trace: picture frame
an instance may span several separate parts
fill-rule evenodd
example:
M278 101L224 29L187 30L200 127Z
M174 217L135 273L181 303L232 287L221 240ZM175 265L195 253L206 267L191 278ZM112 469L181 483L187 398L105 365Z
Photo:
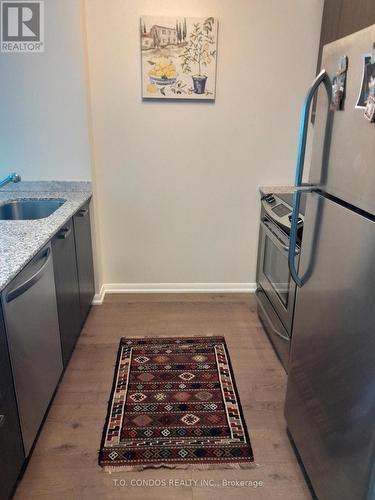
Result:
M368 121L373 123L375 120L375 97L372 95L370 95L367 102L364 115L365 117Z
M374 64L371 64L372 58L372 54L368 53L363 55L363 71L361 85L357 101L355 108L358 109L365 109L369 93L369 83L371 75L375 76L375 72L374 74L372 69L371 73L368 68L369 65L374 66Z
M183 17L141 16L140 23L141 57L142 77L142 99L163 100L203 100L214 101L216 97L217 35L218 37L218 20L211 16L195 18L191 17Z

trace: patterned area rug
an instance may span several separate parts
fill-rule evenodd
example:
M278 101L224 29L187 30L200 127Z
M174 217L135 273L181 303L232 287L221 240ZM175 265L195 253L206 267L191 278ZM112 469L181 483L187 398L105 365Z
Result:
M154 467L211 469L216 468L248 468L253 466L253 454L237 391L224 337L148 338L121 338L111 397L99 455L99 464L108 471L137 470Z

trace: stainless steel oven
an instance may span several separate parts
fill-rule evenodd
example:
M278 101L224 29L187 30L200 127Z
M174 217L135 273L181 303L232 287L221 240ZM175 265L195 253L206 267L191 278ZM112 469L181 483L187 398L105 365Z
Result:
M257 276L257 287L258 313L264 325L268 335L284 367L287 371L296 291L296 286L290 275L288 263L289 237L288 231L290 224L291 206L283 198L289 200L290 194L286 197L281 195L268 195L262 199L262 205L260 225ZM295 256L297 269L299 262L299 248L297 247ZM301 233L303 225L303 216L301 213L299 224Z

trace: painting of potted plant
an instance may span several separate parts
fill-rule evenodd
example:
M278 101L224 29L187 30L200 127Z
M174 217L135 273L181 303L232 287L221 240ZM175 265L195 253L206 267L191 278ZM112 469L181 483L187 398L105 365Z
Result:
M190 75L192 76L194 91L197 94L204 94L208 76L203 73L203 69L209 65L216 57L216 43L213 29L215 22L214 18L210 17L203 21L203 23L194 23L193 31L191 33L188 41L181 56L182 60L182 69L185 74L191 74L194 66L198 71L198 73Z
M142 99L197 99L214 100L216 89L217 28L217 20L212 17L203 18L142 16L140 28L142 63Z

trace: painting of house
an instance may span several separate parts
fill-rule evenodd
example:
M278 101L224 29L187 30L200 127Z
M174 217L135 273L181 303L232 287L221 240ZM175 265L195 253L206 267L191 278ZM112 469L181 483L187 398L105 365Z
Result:
M153 25L150 31L150 35L151 35L154 41L154 47L165 47L171 45L177 44L177 30L174 28L170 28L163 26Z
M213 17L201 18L173 18L145 16L141 18L140 30L142 61L142 98L147 99L194 99L215 100L216 91L217 32L218 28L217 20Z
M152 36L149 34L142 34L141 37L141 44L142 50L146 50L149 49L154 48L154 41L153 36Z

